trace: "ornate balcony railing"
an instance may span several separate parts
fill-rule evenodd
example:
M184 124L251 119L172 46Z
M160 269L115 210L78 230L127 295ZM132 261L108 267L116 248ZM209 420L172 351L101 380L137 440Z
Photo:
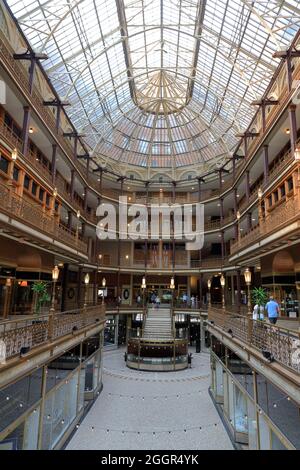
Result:
M57 221L54 215L50 215L44 211L39 204L33 204L13 192L13 188L0 184L0 196L1 202L0 211L5 213L10 217L14 217L20 220L27 225L39 230L47 235L52 237L57 240L65 243L73 248L76 247L81 253L87 253L87 244L81 240L79 236L68 229L58 222Z
M5 357L8 359L20 355L21 348L25 348L29 347L31 349L54 341L59 338L61 338L88 327L93 327L96 323L105 321L105 309L102 305L52 314L33 316L12 320L0 322L0 343L5 344Z
M258 225L235 242L231 243L230 253L234 254L253 243L258 241L267 235L291 223L291 221L300 217L300 195L293 195L293 196L283 201L263 218L260 221Z
M272 325L265 321L255 321L248 315L242 315L211 307L208 311L208 321L213 323L214 325L227 333L229 332L232 337L237 339L261 352L266 351L270 352L276 361L282 365L297 372L300 372L300 361L295 359L295 352L300 343L300 332Z

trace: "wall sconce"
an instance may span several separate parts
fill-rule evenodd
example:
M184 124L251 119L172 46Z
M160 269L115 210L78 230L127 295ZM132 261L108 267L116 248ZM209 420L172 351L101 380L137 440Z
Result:
M13 148L15 149L12 151L11 157L13 161L16 161L18 157L18 153L17 148Z

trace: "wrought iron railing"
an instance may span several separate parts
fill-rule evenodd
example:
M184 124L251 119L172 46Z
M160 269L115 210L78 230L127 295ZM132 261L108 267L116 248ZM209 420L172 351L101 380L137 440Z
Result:
M14 320L0 321L0 344L5 344L5 354L6 360L20 354L22 348L34 348L48 343L85 328L93 326L97 322L104 321L105 317L105 308L101 305L96 306L51 314L28 316Z
M278 363L295 371L300 372L300 361L296 351L300 351L300 332L271 324L266 321L254 321L251 315L240 315L236 313L210 307L208 311L208 321L213 323L215 326L228 333L233 337L252 347L261 352L266 351L270 353Z

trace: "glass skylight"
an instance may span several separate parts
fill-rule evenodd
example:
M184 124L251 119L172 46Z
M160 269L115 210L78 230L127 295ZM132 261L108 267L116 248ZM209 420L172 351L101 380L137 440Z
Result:
M175 169L189 165L197 165L199 171L208 165L226 161L237 144L236 134L246 129L256 109L250 103L262 96L278 64L278 60L272 58L274 51L288 47L300 26L300 1L194 0L70 0L63 2L56 0L7 0L34 50L45 52L50 58L42 63L61 98L72 102L67 112L77 130L85 134L95 162L102 164L108 161L143 167Z

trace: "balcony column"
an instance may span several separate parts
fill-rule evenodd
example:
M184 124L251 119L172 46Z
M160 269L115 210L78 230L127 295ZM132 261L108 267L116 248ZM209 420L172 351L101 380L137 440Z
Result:
M75 200L74 199L74 192L75 176L75 171L73 168L71 171L71 178L70 189L70 193L71 201Z
M199 308L202 308L203 302L203 273L200 273L199 280Z
M235 287L234 278L234 274L232 274L231 277L231 297L232 297L231 301L233 306L235 305Z
M233 183L235 182L236 176L236 158L234 154L232 157L232 171Z
M175 215L173 212L172 217L173 232L172 237L172 268L174 271L175 267ZM172 183L173 187L172 188L172 203L175 204L176 202L176 183L174 180Z
M81 234L82 240L85 236L86 232L86 223L84 222L82 222L81 227Z
M52 146L52 152L51 171L52 182L55 186L56 180L56 169L57 165L56 164L57 146L58 145L54 144Z
M145 243L145 248L144 261L144 265L145 271L146 271L148 263L148 242L149 226L148 228L148 233L146 234ZM148 211L149 197L149 181L146 181L145 185L146 187L146 205ZM132 260L133 262L133 257Z
M223 224L224 220L224 200L222 197L220 200L220 215L221 225Z
M202 194L202 184L203 180L202 179L198 177L198 202L201 202Z
M73 215L72 211L69 210L68 213L68 229L70 230L72 229Z
M247 203L249 203L250 195L250 173L248 169L246 172L246 197Z
M22 152L24 156L27 156L28 151L29 137L29 126L31 114L31 110L29 106L26 106L23 108L24 112L23 118L22 133Z
M76 160L77 159L78 147L79 136L76 134L75 133L74 139L73 156L74 160Z
M249 233L252 229L252 213L250 212L248 212L247 217L247 230Z
M225 248L224 232L224 231L222 231L221 234L221 247L222 259L223 261L226 255L225 250Z
M82 289L81 288L82 278L83 268L80 266L78 270L77 287L77 304L80 309Z
M239 312L240 309L241 303L241 271L239 270L237 270L237 295L236 304Z
M86 160L86 173L87 177L89 175L90 167L90 157L88 156Z
M222 169L220 169L219 172L219 188L221 192L222 190L222 183L223 185L222 180Z
M97 275L97 270L94 270L93 273L93 305L96 305L97 303L98 292Z
M99 205L101 204L102 198L102 192L103 176L103 172L102 168L100 168L99 183L99 191L100 195L99 200Z
M244 152L245 158L247 161L248 155L248 136L245 134L243 138L244 142Z
M290 105L288 112L289 113L290 129L290 134L291 148L293 154L295 150L297 145L297 128L296 109L296 105Z
M62 275L61 290L62 288L61 299L61 311L65 311L66 309L66 304L68 285L68 280L69 264L67 263L65 263L63 268Z
M117 278L117 292L118 306L119 304L119 298L121 297L121 293L120 288L121 288L120 283L120 273L121 253L121 245L120 232L119 234L120 226L117 231L117 241L118 239L117 252L118 269ZM124 177L121 177L119 181L120 181L120 194L121 198L123 196L124 186Z
M237 188L234 188L234 214L235 218L237 217L238 207ZM239 224L237 220L234 225L234 227L235 239L238 240L238 236Z
M262 125L262 132L265 133L266 129L266 105L265 101L262 101L260 108L261 109Z
M87 211L87 203L88 193L88 189L87 185L84 189L84 213L88 212Z
M264 157L264 184L267 184L269 179L269 147L268 145L264 145L263 147Z

